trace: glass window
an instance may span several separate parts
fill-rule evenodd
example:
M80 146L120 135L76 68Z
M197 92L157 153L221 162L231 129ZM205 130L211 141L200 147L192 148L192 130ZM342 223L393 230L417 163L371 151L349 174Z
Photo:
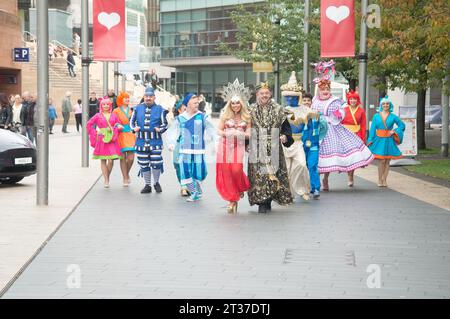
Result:
M232 82L237 78L241 83L245 81L244 75L245 77L245 72L242 70L231 70L230 72L230 76L229 81Z
M177 12L177 22L183 22L190 21L191 19L191 15L190 11L184 11L180 12Z
M215 80L216 86L225 85L228 83L228 71L226 70L217 70L215 73Z
M192 31L193 32L207 31L206 30L206 21L198 21L200 22L195 22L191 23Z
M205 20L206 18L206 10L194 10L196 11L192 11L192 20L194 21L201 20Z
M195 85L198 81L198 72L196 71L188 71L190 72L185 72L186 80L185 82L187 83L191 83L191 84L195 83Z
M175 23L176 21L176 13L172 12L174 13L162 13L161 16L161 22L162 24L169 23Z
M161 33L164 34L171 33L175 33L176 31L176 24L163 24L165 25L161 25Z
M202 88L204 84L205 85L210 84L212 85L213 81L213 72L211 71L201 71L201 78Z
M177 23L176 26L176 31L179 32L186 32L190 33L190 23Z
M160 0L160 8L161 12L168 11L175 11L176 9L176 0Z

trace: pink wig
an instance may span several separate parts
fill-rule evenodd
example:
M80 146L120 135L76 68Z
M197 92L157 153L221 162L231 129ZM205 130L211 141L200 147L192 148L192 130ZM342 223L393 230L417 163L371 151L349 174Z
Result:
M104 98L99 98L99 112L101 113L103 109L103 104L108 104L109 106L109 113L113 112L112 111L112 103L109 97L107 96L102 97Z

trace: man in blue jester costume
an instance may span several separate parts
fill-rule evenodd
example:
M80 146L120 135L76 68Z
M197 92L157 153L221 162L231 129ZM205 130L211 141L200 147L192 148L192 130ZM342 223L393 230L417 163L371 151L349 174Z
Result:
M139 175L143 175L145 182L145 187L141 190L141 194L152 193L151 181L153 176L153 184L156 192L161 193L162 189L159 183L160 174L163 173L163 160L162 155L163 145L162 134L167 130L168 126L167 117L168 111L161 106L155 103L155 94L153 88L147 87L144 94L144 102L136 106L132 114L130 121L130 128L135 132L137 137L135 147L138 163L140 167Z
M215 142L216 136L216 130L210 121L208 116L198 110L199 102L198 96L192 93L187 93L182 104L186 106L186 110L176 117L168 133L169 150L173 151L178 139L179 147L179 152L177 161L180 166L180 177L182 187L186 187L191 194L186 200L190 202L195 202L201 199L203 193L201 182L207 177L207 170L205 158L206 150L206 141L207 137Z

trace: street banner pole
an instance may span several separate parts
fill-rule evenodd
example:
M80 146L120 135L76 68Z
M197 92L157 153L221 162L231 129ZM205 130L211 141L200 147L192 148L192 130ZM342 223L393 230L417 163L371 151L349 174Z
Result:
M89 35L88 12L88 0L82 0L81 7L81 18L82 28L81 32L82 36L82 167L89 167L89 148L87 128L86 126L88 121L89 109L89 65L90 61L89 56Z
M448 157L449 145L449 97L448 92L449 88L448 85L449 77L450 76L446 75L442 89L442 97L441 95L442 101L442 130L441 134L442 134L441 138L442 142L441 147L441 157ZM447 64L447 69L450 65L450 64Z
M108 93L108 75L109 77L108 70L108 63L109 62L105 61L103 63L103 94L105 97Z
M39 0L36 5L37 13L37 75L38 81L37 85L38 93L38 118L37 135L36 139L37 143L37 205L41 206L48 205L48 172L49 150L48 119L49 86L48 65L48 0Z
M125 92L126 92L126 74L122 74L122 91Z
M114 63L114 91L116 95L117 97L119 93L119 63L120 62L116 61Z
M366 24L367 12L368 0L361 0L361 16L360 39L359 66L359 84L358 84L361 103L366 113L366 125L367 129L366 132L366 136L368 135L369 125L370 120L369 113L369 108L368 104L366 91L367 83L367 62L368 58L367 47L367 22Z
M303 88L305 91L309 91L309 45L308 41L304 41L303 63ZM309 36L309 26L310 6L310 2L309 0L305 0L304 15L305 13L304 24L304 32L305 36Z

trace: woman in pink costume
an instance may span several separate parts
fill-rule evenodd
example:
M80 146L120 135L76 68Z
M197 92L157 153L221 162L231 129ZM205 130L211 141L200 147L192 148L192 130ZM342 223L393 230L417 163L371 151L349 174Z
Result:
M89 135L91 147L94 147L93 159L101 159L101 168L104 179L104 187L108 189L110 176L113 166L113 160L122 158L122 155L118 141L119 131L115 124L120 124L118 117L112 113L112 101L107 97L100 100L99 112L90 119L87 124L87 128Z

